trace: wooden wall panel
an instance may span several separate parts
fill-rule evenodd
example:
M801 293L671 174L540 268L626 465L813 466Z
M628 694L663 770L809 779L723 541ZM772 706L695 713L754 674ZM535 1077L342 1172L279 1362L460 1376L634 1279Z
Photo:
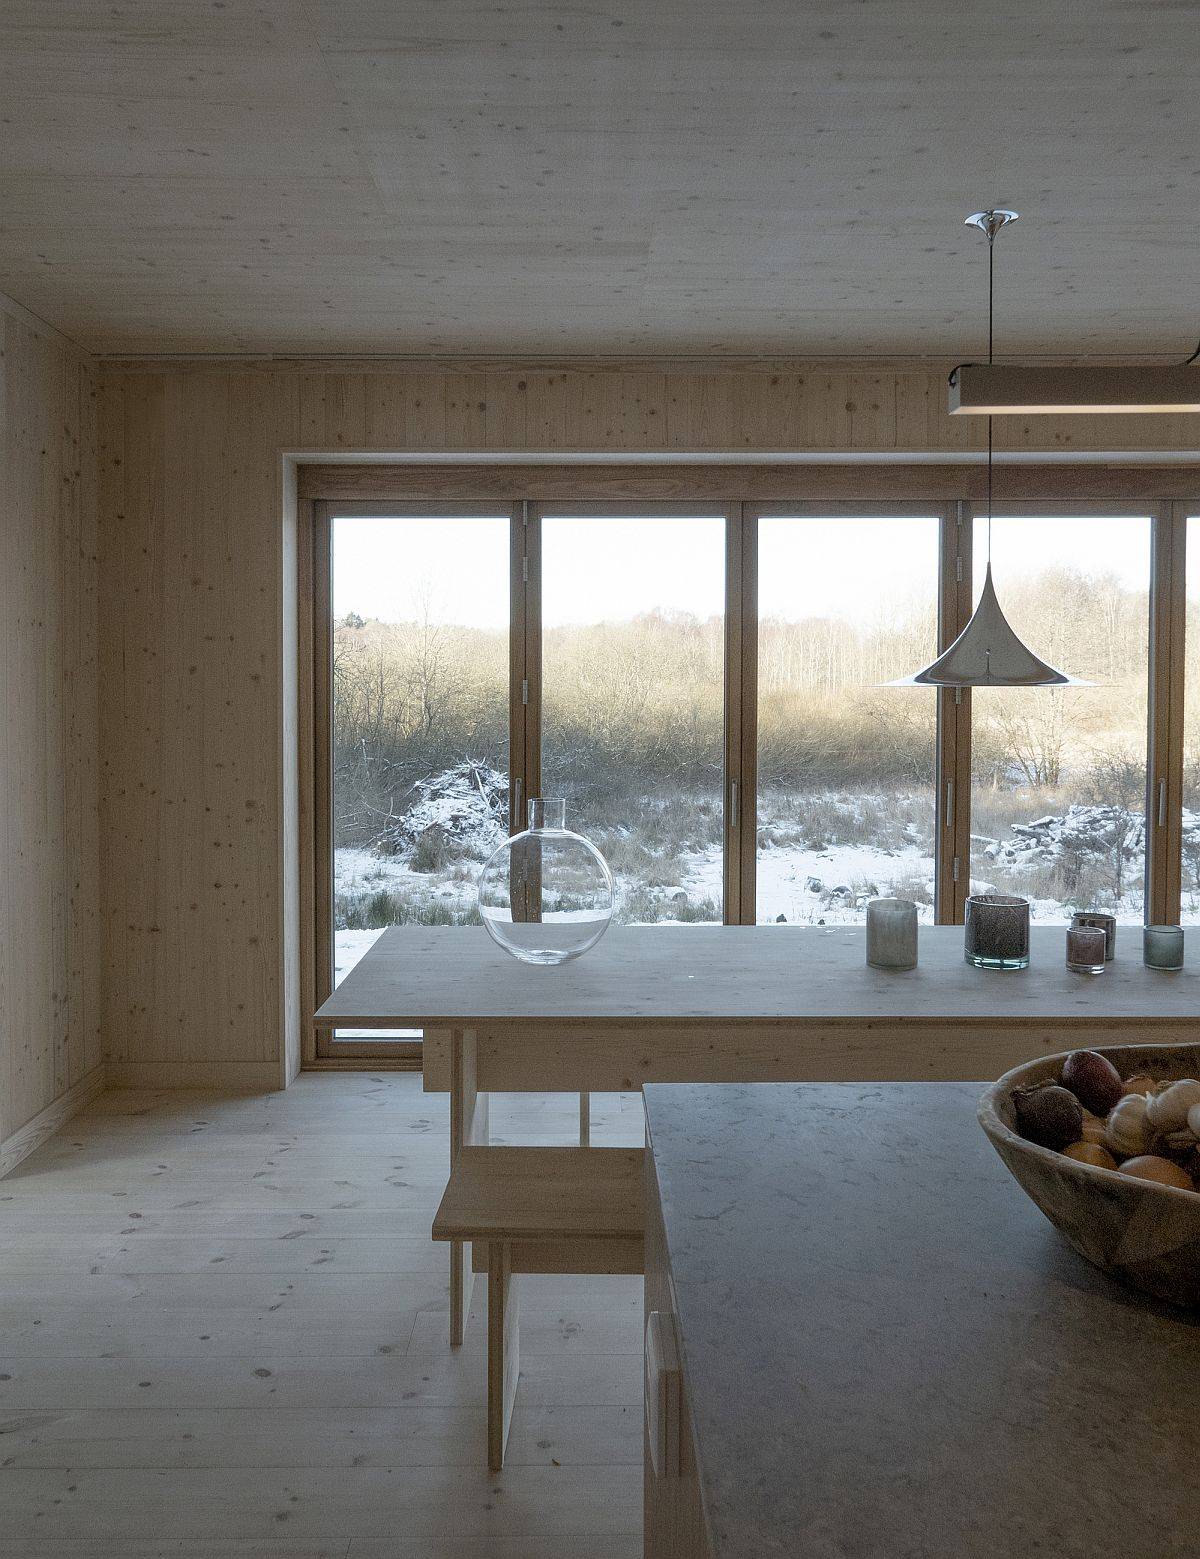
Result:
M107 1046L125 1074L177 1082L223 1070L244 1080L270 1078L282 1065L295 990L286 827L285 625L293 619L282 585L294 551L285 541L281 456L284 451L473 454L843 453L920 454L981 450L983 422L947 416L944 371L915 366L653 363L145 363L103 369L102 619L105 625L101 733L103 808L104 1015ZM1054 451L1200 450L1200 418L1132 417L998 422L1000 447Z
M280 1060L283 965L281 708L283 676L281 448L296 440L300 399L297 380L275 387L257 375L216 375L140 376L106 383L104 397L105 540L101 576L106 633L102 733L106 1040L113 1061L179 1068L202 1063L244 1063L268 1070Z
M20 312L0 302L0 707L4 727L0 743L0 1167L5 1170L38 1139L49 1118L60 1119L94 1088L102 1058L99 989L97 765L97 593L96 388L94 370L76 349Z

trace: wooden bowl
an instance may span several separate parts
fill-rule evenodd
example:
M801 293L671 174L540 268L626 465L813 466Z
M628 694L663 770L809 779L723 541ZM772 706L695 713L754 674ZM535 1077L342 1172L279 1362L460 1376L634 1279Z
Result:
M1077 1161L1025 1139L1018 1133L1012 1096L1016 1089L1045 1081L1059 1081L1068 1051L1017 1066L1001 1078L981 1098L978 1115L981 1125L1009 1170L1033 1201L1079 1253L1099 1269L1156 1298L1189 1308L1200 1308L1200 1194L1139 1179ZM1140 1073L1164 1080L1200 1077L1200 1044L1097 1046L1124 1078Z

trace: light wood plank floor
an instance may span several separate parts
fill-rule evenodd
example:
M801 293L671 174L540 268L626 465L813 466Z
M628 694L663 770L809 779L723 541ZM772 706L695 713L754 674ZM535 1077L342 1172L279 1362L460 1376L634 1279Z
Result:
M0 1556L148 1559L632 1559L641 1553L641 1279L527 1276L522 1283L522 1374L504 1474L486 1472L483 1284L478 1285L466 1348L452 1355L447 1342L447 1254L428 1234L447 1171L447 1103L410 1074L304 1074L288 1093L254 1097L111 1091L0 1183ZM578 1120L574 1097L495 1097L492 1136L500 1141L570 1142ZM594 1100L593 1142L635 1145L643 1140L640 1097L608 1096Z

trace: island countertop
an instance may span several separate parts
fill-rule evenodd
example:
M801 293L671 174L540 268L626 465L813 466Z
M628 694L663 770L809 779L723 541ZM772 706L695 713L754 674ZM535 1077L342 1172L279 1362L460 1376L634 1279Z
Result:
M975 1121L982 1084L649 1084L645 1091L652 1175L657 1184L700 1489L713 1559L800 1555L807 1559L1099 1559L1179 1559L1196 1553L1200 1487L1200 1318L1155 1304L1103 1277L1071 1250L1011 1178Z

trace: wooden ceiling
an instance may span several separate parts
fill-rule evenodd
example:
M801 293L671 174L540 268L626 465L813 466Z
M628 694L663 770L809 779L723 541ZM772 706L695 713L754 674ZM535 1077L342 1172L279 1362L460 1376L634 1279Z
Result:
M998 347L1027 355L1187 355L1200 332L1200 249L1193 230L1200 185L1200 5L1183 0L598 0L4 0L0 8L0 288L95 352L687 354L969 357L980 351L985 299L985 241L961 220L980 204L1015 204L1024 219L998 240Z

